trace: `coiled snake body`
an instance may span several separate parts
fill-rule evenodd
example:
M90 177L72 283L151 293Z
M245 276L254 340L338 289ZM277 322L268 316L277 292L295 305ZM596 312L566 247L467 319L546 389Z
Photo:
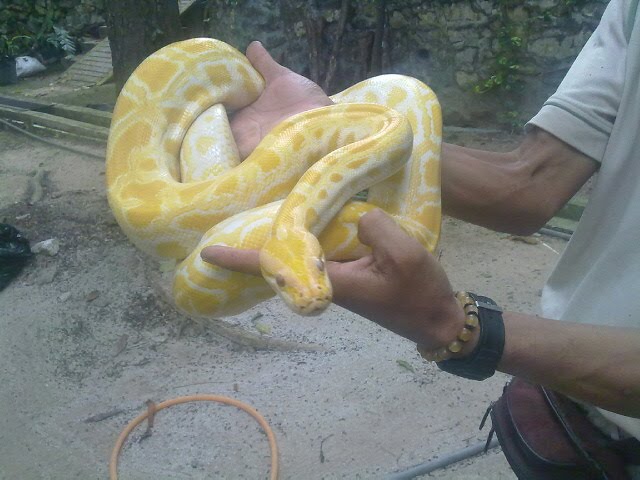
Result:
M173 289L176 305L188 314L205 317L222 316L241 312L278 292L294 311L306 315L319 313L331 302L331 286L324 267L325 258L336 260L357 259L368 251L357 240L357 219L374 207L382 208L431 252L437 247L441 223L440 174L441 112L434 92L418 80L396 74L371 78L331 97L336 104L295 115L276 126L242 163L227 122L226 111L234 111L254 102L264 87L264 81L242 54L219 40L193 39L166 46L145 60L125 84L114 110L107 151L107 187L109 203L119 224L133 243L150 255L177 261ZM201 261L200 249L214 244L259 249L264 279L225 270ZM350 200L355 194L368 188L367 202Z

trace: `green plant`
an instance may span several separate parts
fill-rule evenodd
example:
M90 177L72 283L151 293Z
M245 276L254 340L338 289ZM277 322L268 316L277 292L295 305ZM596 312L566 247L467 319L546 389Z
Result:
M22 41L17 45L17 50L50 50L54 47L68 55L75 53L75 38L83 33L88 26L102 22L105 0L11 0L7 2L0 0L0 37L5 36L0 42L0 52L5 51L10 47L6 43L17 37L21 38L30 37L28 48L24 49L26 42Z
M0 37L0 57L14 57L22 52L28 50L33 42L33 38L26 35L18 35L11 37L3 33Z
M483 93L497 89L512 90L518 90L524 85L520 71L521 66L520 64L523 53L523 38L517 34L514 26L504 26L499 31L497 36L498 48L495 58L495 63L492 72L489 77L474 86L474 92L479 93Z
M508 91L521 91L524 85L524 75L531 75L531 64L526 63L526 43L531 34L535 33L535 29L540 27L540 23L547 24L569 17L575 12L583 8L590 0L558 0L548 7L548 2L520 2L516 0L493 0L498 8L498 15L496 19L495 36L497 46L490 74L476 84L473 88L474 93L484 93L495 90ZM525 13L524 17L515 13L521 8Z
M512 134L522 128L523 122L522 114L510 101L507 107L507 110L498 113L498 122L509 129L511 134Z
M72 56L76 54L76 46L74 40L66 29L57 26L53 26L54 31L47 36L47 42L56 48L65 52L65 54Z

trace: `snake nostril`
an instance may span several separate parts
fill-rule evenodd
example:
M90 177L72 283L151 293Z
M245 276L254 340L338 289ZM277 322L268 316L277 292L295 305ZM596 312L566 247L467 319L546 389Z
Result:
M279 274L275 276L275 280L278 286L283 287L286 285L286 282L283 276Z
M317 259L316 260L316 264L319 271L322 272L325 270L325 263L323 259L319 258Z

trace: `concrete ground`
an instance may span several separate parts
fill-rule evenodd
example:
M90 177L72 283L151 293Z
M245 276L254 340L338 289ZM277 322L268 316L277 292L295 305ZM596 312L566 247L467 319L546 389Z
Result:
M60 251L56 255L39 254L0 296L0 479L105 479L110 452L121 429L146 408L146 400L160 401L187 394L206 393L227 395L249 403L261 412L274 429L280 447L281 479L374 479L486 439L488 428L478 432L478 424L489 403L498 397L507 378L501 374L484 382L467 381L444 373L419 358L413 344L337 307L317 318L298 318L276 301L270 301L234 318L194 323L174 310L163 293L166 281L157 268L131 245L114 221L104 197L104 162L33 141L9 132L0 132L0 221L16 225L33 243L51 238L59 239ZM152 436L143 439L144 425L136 430L123 450L120 463L120 479L267 478L269 447L257 424L242 411L214 404L187 404L157 413ZM490 295L507 308L536 313L540 288L566 242L543 236L526 242L445 218L440 256L454 286ZM515 479L498 449L424 477L444 479ZM449 140L492 148L508 148L515 138L457 133L449 135ZM76 144L78 148L100 153L103 146Z

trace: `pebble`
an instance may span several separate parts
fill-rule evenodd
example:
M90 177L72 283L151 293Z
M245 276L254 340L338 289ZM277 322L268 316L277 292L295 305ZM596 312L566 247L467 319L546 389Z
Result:
M68 300L71 296L71 292L67 291L59 295L58 299L60 302L64 302Z
M96 290L93 291L92 291L86 296L86 300L88 303L92 302L98 298L100 294L100 292Z
M50 256L55 256L59 251L60 245L59 240L55 238L51 238L40 242L34 245L30 250L34 253L44 253Z

